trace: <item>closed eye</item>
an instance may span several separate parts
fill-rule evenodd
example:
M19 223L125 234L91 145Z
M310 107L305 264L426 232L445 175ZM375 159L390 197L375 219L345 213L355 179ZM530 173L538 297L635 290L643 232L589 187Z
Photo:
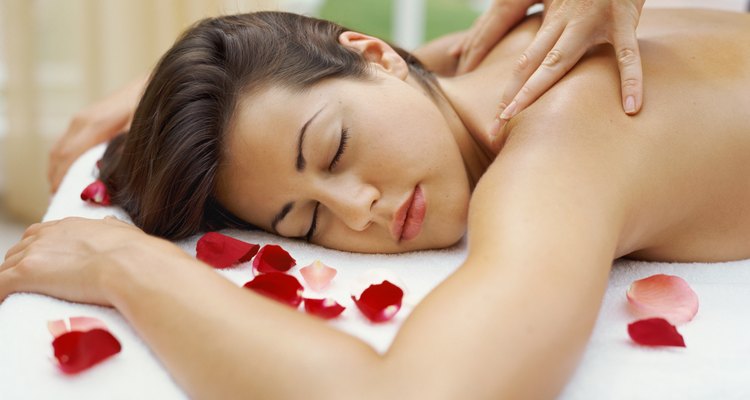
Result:
M329 166L329 171L333 170L340 160L346 148L347 143L349 138L349 133L348 128L343 128L341 132L341 136L339 146L335 155L332 161ZM305 241L310 242L314 236L317 225L317 214L320 203L318 201L314 209L312 221L309 229L305 236Z
M332 171L338 163L346 148L347 143L349 138L349 132L348 128L342 128L340 141L339 146L335 155L329 167L329 171Z
M313 217L310 228L306 234L304 239L309 243L314 235L317 224L317 216L318 208L320 204L321 203L317 202L314 209L313 213Z

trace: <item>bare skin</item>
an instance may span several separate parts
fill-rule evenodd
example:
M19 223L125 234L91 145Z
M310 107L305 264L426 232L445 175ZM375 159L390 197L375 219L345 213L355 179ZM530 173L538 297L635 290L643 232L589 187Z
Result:
M442 83L453 110L472 137L490 153L499 152L476 185L470 201L468 221L469 254L463 265L416 307L386 354L380 355L361 342L318 321L235 286L170 243L144 234L121 221L69 219L30 226L22 242L10 250L0 269L0 300L16 291L32 291L66 299L115 306L135 328L191 398L419 398L532 399L556 397L572 373L591 332L614 258L626 255L657 260L719 261L750 257L750 168L745 160L750 149L750 118L746 112L750 103L750 46L735 39L750 36L750 16L708 12L652 11L643 13L640 29L647 107L635 118L621 112L618 66L607 47L590 55L550 91L504 126L493 141L488 123L500 96L486 82L504 82L512 69L515 47L527 46L539 21L531 19L508 36L473 74ZM294 385L288 385L290 370L296 372Z
M717 261L750 257L750 248L746 240L750 233L750 165L747 161L750 147L750 115L746 111L750 105L750 42L734 40L750 34L748 15L713 12L650 10L644 13L638 31L642 54L649 59L644 68L648 89L645 99L652 108L633 118L627 118L612 111L612 101L617 99L613 84L616 71L611 47L603 46L590 54L568 75L531 107L505 127L502 137L541 135L540 140L552 142L569 140L557 131L568 129L605 140L608 153L618 151L624 165L632 175L628 177L636 198L633 226L638 227L627 235L619 246L618 256L670 261ZM486 132L475 137L490 147L487 130L483 128L497 95L476 91L453 103L472 132ZM527 42L538 26L539 20L528 20L490 54L498 61L484 64L488 75L504 81L509 70L506 55ZM468 74L463 77L479 87L486 76ZM485 95L481 102L468 98Z

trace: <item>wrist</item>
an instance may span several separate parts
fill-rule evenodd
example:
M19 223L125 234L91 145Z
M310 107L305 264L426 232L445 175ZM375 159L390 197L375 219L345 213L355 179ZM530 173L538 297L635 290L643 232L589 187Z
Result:
M103 255L104 260L99 278L99 284L105 297L112 306L122 311L133 298L137 298L143 293L157 290L161 291L165 290L165 285L171 285L186 263L200 263L175 245L163 239L148 236L141 240L137 240L126 245L112 250Z

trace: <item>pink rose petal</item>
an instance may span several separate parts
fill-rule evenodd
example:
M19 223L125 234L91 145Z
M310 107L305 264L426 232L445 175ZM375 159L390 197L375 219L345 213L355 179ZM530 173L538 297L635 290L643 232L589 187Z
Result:
M285 272L296 265L296 260L286 251L281 246L275 245L265 245L260 250L253 260L252 265L256 273L263 273L279 271L281 272Z
M645 319L634 322L628 325L628 333L632 340L639 344L651 346L665 346L686 347L683 338L677 330L675 326L671 325L668 321L662 318L653 318L649 319Z
M374 284L364 290L358 299L352 296L352 298L359 309L369 320L375 323L385 322L393 318L400 309L403 297L403 290L386 280L379 284Z
M281 272L269 272L258 275L250 281L244 284L244 287L285 304L292 306L293 308L297 308L302 301L303 287L295 277Z
M80 196L82 200L95 204L107 206L112 204L105 185L101 180L97 180L90 184L82 191Z
M259 245L245 242L217 232L208 232L201 237L197 242L196 247L196 257L200 260L205 262L215 268L227 268L250 260L258 251Z
M317 260L311 264L300 269L300 272L303 278L310 288L316 291L320 291L327 287L336 275L337 271L333 268L330 267Z
M64 320L55 320L53 321L48 321L48 329L51 335L55 338L69 331L66 325Z
M76 317L71 317L66 319L58 320L48 321L48 329L53 337L57 337L67 332L76 331L82 331L80 332L96 329L108 330L104 322L96 318L90 317L78 316Z
M697 295L682 278L670 275L659 274L638 280L632 283L627 291L627 297L631 310L641 319L656 317L663 318L676 325L690 321L696 315L699 305Z
M320 299L312 299L304 298L304 306L307 313L326 319L336 318L346 309L334 300L330 298Z

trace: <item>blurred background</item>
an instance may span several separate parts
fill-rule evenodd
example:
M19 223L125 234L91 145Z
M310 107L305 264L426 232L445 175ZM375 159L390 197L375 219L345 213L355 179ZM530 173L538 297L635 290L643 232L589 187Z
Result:
M185 27L203 17L265 9L281 9L330 19L354 29L390 40L407 49L414 49L424 42L446 33L467 28L491 0L0 0L0 257L19 238L25 226L41 219L47 207L49 192L46 177L48 152L57 137L63 133L75 111L110 93L136 77L145 75ZM747 0L646 0L646 6L697 6L738 10L745 10Z

